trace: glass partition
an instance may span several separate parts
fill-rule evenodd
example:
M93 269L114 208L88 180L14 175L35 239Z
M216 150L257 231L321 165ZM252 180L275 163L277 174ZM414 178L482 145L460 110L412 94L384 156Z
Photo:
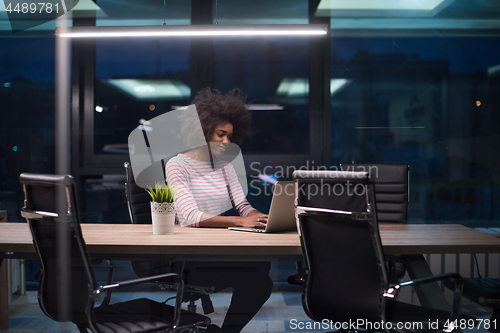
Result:
M308 39L302 37L294 38L255 38L251 39L219 38L214 40L215 86L223 91L228 91L234 88L241 88L248 96L248 102L255 105L251 106L252 118L252 132L246 140L242 149L245 154L279 155L310 154L309 74L308 55Z
M0 210L7 210L9 222L22 221L19 211L23 205L23 195L22 188L19 182L19 174L23 172L40 173L54 173L55 169L54 156L54 37L24 37L18 38L0 37L0 115ZM26 51L36 49L36 53Z
M191 99L189 58L190 42L186 39L130 38L124 43L122 39L114 40L96 40L96 51L95 106L93 111L94 129L94 154L124 155L128 157L128 136L133 129L152 118L171 110L176 106L187 105Z
M496 226L500 215L497 203L500 198L499 133L500 117L496 111L500 106L500 55L500 5L491 2L480 7L477 2L454 1L424 18L408 14L404 24L397 13L385 13L383 18L360 16L356 22L348 18L349 13L344 12L345 17L332 17L331 58L331 161L333 166L343 162L376 163L409 163L411 167L410 204L410 223L459 223L471 226ZM333 85L334 80L343 84L336 90Z

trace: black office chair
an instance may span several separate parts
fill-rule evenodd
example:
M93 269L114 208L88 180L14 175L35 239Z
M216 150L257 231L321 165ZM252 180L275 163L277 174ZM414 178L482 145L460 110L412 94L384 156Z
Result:
M406 224L408 221L409 199L409 180L410 166L406 163L344 163L340 165L342 171L365 171L370 173L374 182L374 192L376 197L377 207L377 218L379 223L399 223ZM406 272L405 258L400 255L387 256L386 264L389 272L390 281L394 283L403 278ZM291 284L303 284L302 278L304 270L299 262L298 265L298 274L289 277L287 281Z
M373 183L368 173L362 172L308 171L294 171L293 177L297 185L296 214L299 225L299 231L306 269L302 301L307 315L315 321L335 323L354 323L360 328L378 331L414 332L415 325L421 325L423 330L434 331L432 326L436 323L435 331L442 331L447 321L453 322L459 315L462 285L462 279L460 275L452 273L402 283L397 285L389 286L377 221L376 204L373 194ZM394 300L399 288L437 281L451 278L455 279L455 288L452 313L399 302ZM395 329L398 322L414 325L411 329ZM385 330L380 328L380 323L385 323L386 328L391 324L393 329ZM339 207L351 207L347 211ZM346 327L346 330L353 330L352 326ZM336 329L343 328L339 325Z
M149 194L142 188L137 185L135 181L130 163L125 162L124 165L126 176L126 181L125 185L127 202L130 219L133 224L152 224L150 203L151 199ZM132 268L135 274L140 278L171 272L183 273L183 262L170 262L163 260L136 260L131 262ZM212 291L210 287L203 287L188 285L184 286L183 302L188 302L188 310L192 312L196 312L196 301L201 300L204 313L209 314L214 312L213 304L208 293ZM170 286L168 281L158 280L154 281L161 289L168 290Z
M74 181L71 175L60 176L22 173L20 178L25 194L24 206L20 214L27 219L33 238L33 242L41 264L41 273L38 294L39 305L44 313L53 320L62 322L69 321L74 323L81 332L86 332L113 333L149 332L164 331L177 332L200 325L210 325L210 319L205 316L181 310L183 287L183 280L178 274L172 273L140 279L113 283L103 286L97 285L87 249L80 226ZM143 298L109 305L110 290L139 284L160 279L171 279L177 286L175 307ZM95 306L103 292L109 293L100 306Z
M490 320L490 326L488 329L489 332L500 332L500 308L500 279L496 278L483 278L478 267L476 254L473 255L478 276L477 278L464 278L463 296L471 301L484 306L492 308L492 314ZM453 287L447 280L444 284L449 289Z
M365 171L370 173L374 182L374 189L377 205L377 217L378 223L395 223L406 224L408 221L409 199L409 187L410 165L406 163L342 163L340 168L344 171Z
M410 165L407 163L343 163L340 168L344 171L365 171L370 173L374 182L374 191L376 199L378 223L390 223L407 224L408 220L409 202L409 191ZM405 256L399 255L386 256L386 263L389 273L390 281L396 283L403 278L406 272Z

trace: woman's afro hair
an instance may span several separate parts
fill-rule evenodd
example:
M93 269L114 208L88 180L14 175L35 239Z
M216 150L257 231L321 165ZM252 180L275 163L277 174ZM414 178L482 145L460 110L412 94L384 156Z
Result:
M218 90L208 88L204 88L198 92L191 104L195 104L201 125L206 141L209 142L214 133L216 126L222 124L231 123L233 127L233 134L231 141L241 146L243 137L250 131L251 125L251 114L245 105L247 96L239 89L233 89L224 95Z

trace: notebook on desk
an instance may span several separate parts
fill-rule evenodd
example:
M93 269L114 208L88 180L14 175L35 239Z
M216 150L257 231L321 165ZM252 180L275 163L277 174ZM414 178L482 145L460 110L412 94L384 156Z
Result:
M296 230L296 225L294 213L294 199L295 195L294 190L294 181L278 181L275 185L267 222L266 227L229 227L230 230L266 233L271 233L283 231L289 231Z

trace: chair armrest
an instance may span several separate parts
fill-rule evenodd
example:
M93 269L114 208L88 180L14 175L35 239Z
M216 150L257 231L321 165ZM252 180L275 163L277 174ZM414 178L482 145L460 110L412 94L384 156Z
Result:
M91 262L93 264L100 264L104 261L105 261L109 264L109 268L107 281L107 285L111 285L113 281L115 270L115 266L116 268L114 261L107 259L92 259ZM110 301L111 297L112 290L113 289L109 288L105 290L105 297L101 305L108 305Z
M355 219L362 220L370 219L373 215L369 212L355 212L329 209L303 206L294 206L296 215L310 214L317 215L344 215L350 216Z
M27 209L24 207L21 208L21 216L27 219L39 219L48 218L52 218L56 219L60 216L56 213L52 212L38 211L34 211Z
M175 273L168 273L164 274L158 275L148 277L130 280L120 282L108 285L101 286L92 292L91 297L94 302L98 301L102 291L108 292L106 291L117 288L136 285L160 279L165 278L172 278L178 281L177 283L178 285L176 295L176 300L174 308L173 326L178 327L180 320L183 293L184 291L184 280L179 274Z
M352 214L352 212L339 210L335 210L322 208L311 207L303 206L295 206L294 209L295 207L296 214L317 213L335 214L350 215Z
M460 274L454 273L447 273L443 274L400 283L393 286L389 288L383 295L385 297L394 298L401 287L411 286L415 286L428 283L450 279L454 279L455 283L453 301L450 322L454 323L453 322L458 319L463 286L463 279Z
M146 277L130 280L119 282L114 283L109 285L101 286L93 292L100 291L117 288L136 285L165 278L174 278L172 279L179 281L176 283L181 283L183 286L183 280L181 276L179 274L175 273L167 273L163 274Z

